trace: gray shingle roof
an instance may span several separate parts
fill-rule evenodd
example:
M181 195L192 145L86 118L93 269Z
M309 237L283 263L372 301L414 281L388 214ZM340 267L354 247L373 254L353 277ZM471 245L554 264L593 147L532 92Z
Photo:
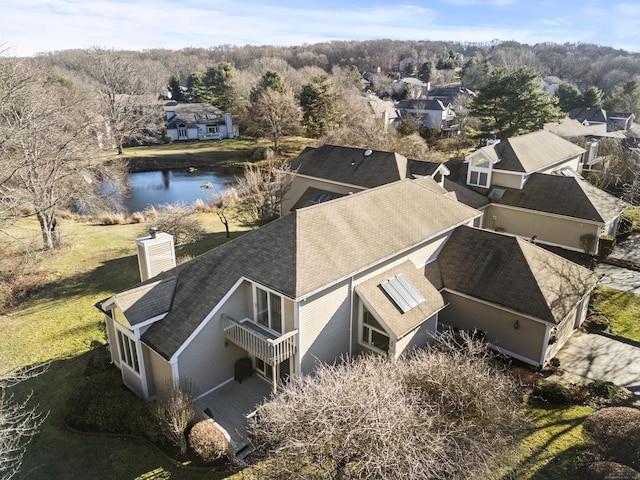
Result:
M576 176L570 176L536 173L529 177L522 190L516 189L507 189L501 199L494 199L494 203L501 204L586 220L604 223L617 217L627 207L626 203L588 183L583 179Z
M559 323L575 306L580 299L595 288L598 278L593 272L524 240L508 235L467 227L458 227L449 239L438 257L440 271L445 288L501 306L552 323Z
M306 147L299 156L291 161L291 170L298 174L366 188L371 188L404 179L409 177L406 157L397 153L338 146L326 144L318 148ZM370 150L371 155L364 155Z
M170 313L162 320L152 325L143 336L142 340L166 358L170 358L238 280L244 277L257 282L293 299L301 298L352 273L377 263L478 216L479 212L432 190L433 180L429 179L405 180L340 198L321 204L298 210L257 230L252 231L169 271L160 274L161 278L172 276L177 278Z
M325 202L337 198L347 195L343 193L339 193L313 187L308 187L295 204L291 207L291 211Z
M483 149L494 149L500 161L495 165L494 169L528 173L532 173L552 166L580 154L584 153L584 149L552 133L543 130L510 138Z
M169 310L176 283L176 278L172 276L163 279L145 283L119 293L111 298L115 304L124 314L131 327L149 319L165 313Z
M218 108L208 104L200 103L189 103L167 102L162 107L165 113L170 112L174 112L175 116L167 121L167 128L175 128L179 123L183 123L189 126L194 126L198 124L220 124L224 123L224 113Z

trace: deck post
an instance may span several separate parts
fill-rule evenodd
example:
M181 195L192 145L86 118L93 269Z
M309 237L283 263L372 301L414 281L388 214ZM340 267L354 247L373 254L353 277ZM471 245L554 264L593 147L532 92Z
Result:
M277 391L277 384L278 378L277 380L276 374L277 368L275 364L271 366L272 370L272 376L273 390L272 388L274 395Z

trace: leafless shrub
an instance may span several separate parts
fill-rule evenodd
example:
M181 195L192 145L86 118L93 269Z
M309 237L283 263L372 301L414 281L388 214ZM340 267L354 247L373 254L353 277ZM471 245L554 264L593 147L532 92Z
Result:
M194 396L194 390L192 385L188 383L184 383L177 387L170 379L163 387L161 394L161 398L158 402L156 409L156 414L164 434L171 443L180 448L180 453L185 454L187 450L187 439L185 434L187 429L194 419L196 414L193 402Z
M143 213L144 217L148 220L154 220L156 219L158 215L158 210L157 212L156 208L152 205L144 209Z
M638 470L640 469L640 430L640 409L629 407L609 407L600 409L587 417L583 424L583 430L588 448L598 460L609 461L623 464Z
M101 218L100 222L104 225L122 225L126 224L126 220L125 216L121 213L111 213L107 214L104 214Z
M209 200L209 209L215 212L225 228L227 238L230 238L229 221L230 223L229 212L238 202L238 191L234 188L230 188L225 191L213 194Z
M203 232L203 228L199 222L194 216L193 210L183 203L178 203L174 204L165 204L160 206L157 210L157 216L153 219L154 225L160 231L168 233L173 236L177 246L183 245L197 241L201 236Z
M140 212L135 212L131 214L130 219L131 223L144 223L145 219L143 214Z
M197 199L194 204L193 209L194 212L201 213L210 213L212 210L211 206L204 203L201 199Z
M213 462L227 455L229 447L229 442L220 429L216 427L213 421L207 419L199 422L194 425L189 434L189 443L193 450L206 462Z
M460 345L447 336L438 347L415 352L397 361L378 356L363 356L350 363L319 367L315 374L292 379L274 399L261 407L248 427L256 446L274 459L261 474L266 478L327 478L434 479L467 478L481 471L492 456L513 441L522 424L523 418L519 410L519 395L515 380L492 362L485 347L471 340Z
M0 480L8 480L14 477L20 468L27 447L34 435L38 433L40 427L48 415L40 412L37 405L31 405L31 394L27 395L25 399L19 400L8 390L14 385L44 372L48 365L42 365L15 372L2 369L0 373Z

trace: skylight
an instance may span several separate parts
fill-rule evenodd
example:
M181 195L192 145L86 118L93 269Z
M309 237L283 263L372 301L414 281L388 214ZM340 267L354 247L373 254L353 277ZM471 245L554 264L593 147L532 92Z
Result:
M496 200L502 199L506 191L505 189L499 188L493 188L490 192L488 196L488 198Z
M382 283L381 286L399 308L405 313L425 301L424 297L420 294L413 284L401 273Z

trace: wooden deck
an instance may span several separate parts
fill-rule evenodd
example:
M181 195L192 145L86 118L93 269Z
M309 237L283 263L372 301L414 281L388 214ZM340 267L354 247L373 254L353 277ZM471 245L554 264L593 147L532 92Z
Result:
M219 424L230 436L237 453L248 444L246 430L246 420L248 415L255 411L256 407L271 396L271 383L257 376L257 374L242 380L242 384L236 381L230 382L196 401L196 409L206 417L205 409L209 408L213 416L213 420Z

